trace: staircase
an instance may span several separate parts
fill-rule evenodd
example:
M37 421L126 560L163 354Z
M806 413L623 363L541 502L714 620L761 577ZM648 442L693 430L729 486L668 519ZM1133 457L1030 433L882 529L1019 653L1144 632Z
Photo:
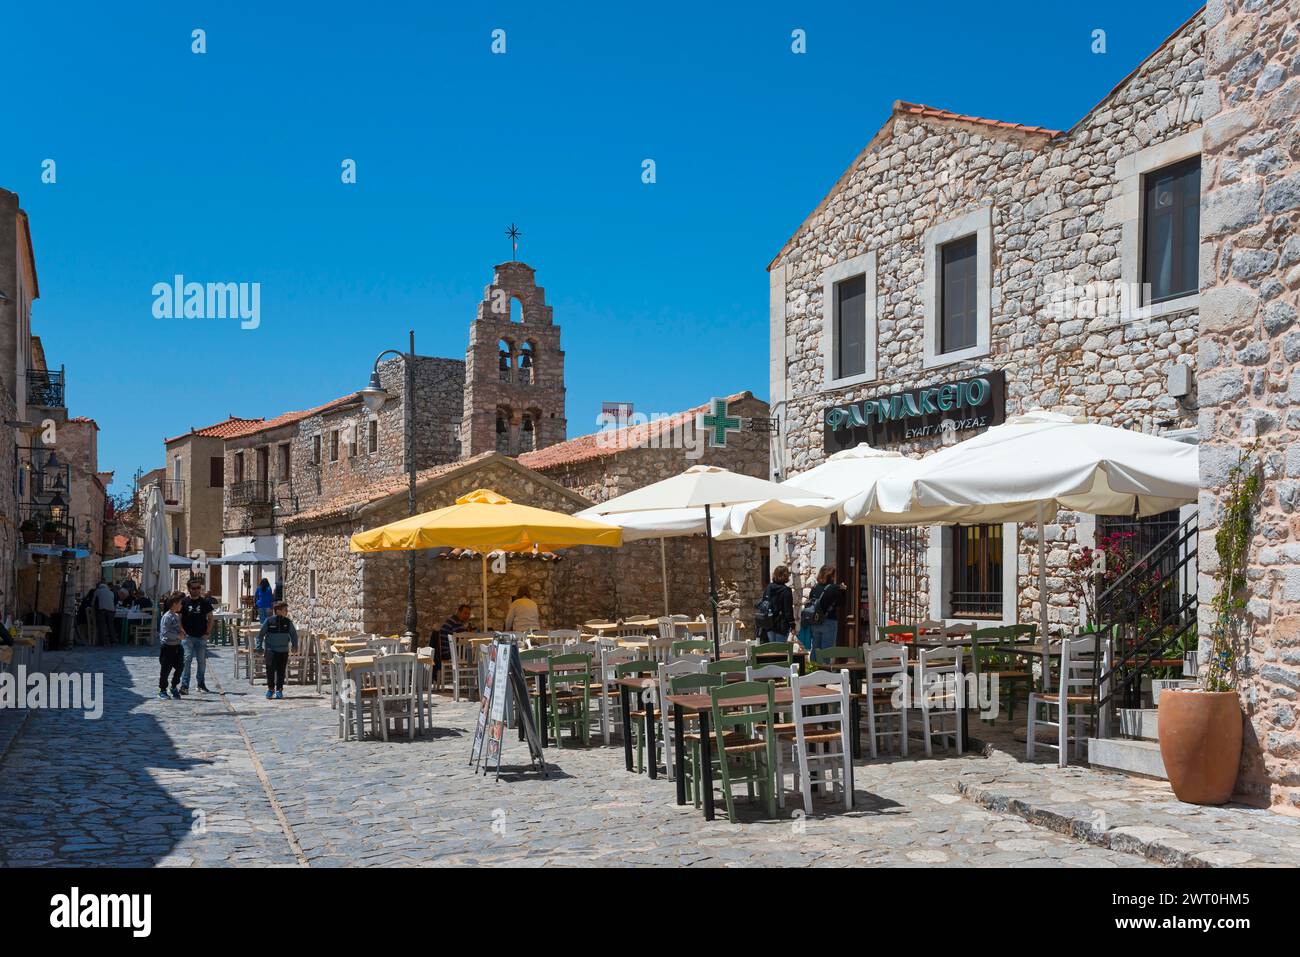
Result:
M1197 517L1194 511L1097 598L1097 654L1105 663L1093 691L1098 735L1088 740L1089 763L1095 766L1158 779L1167 779L1159 748L1157 701L1161 688L1195 685L1184 672L1183 647L1195 644L1197 613L1196 577L1197 561ZM1102 648L1106 636L1110 638L1108 651Z

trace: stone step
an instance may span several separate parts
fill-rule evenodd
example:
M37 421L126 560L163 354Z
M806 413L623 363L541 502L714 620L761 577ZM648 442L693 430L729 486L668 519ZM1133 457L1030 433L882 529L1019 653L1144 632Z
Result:
M1168 780L1157 741L1126 738L1090 738L1087 743L1090 766L1124 772L1162 780Z
M1118 733L1120 737L1153 741L1158 741L1158 710L1154 708L1145 709L1120 709L1118 716Z

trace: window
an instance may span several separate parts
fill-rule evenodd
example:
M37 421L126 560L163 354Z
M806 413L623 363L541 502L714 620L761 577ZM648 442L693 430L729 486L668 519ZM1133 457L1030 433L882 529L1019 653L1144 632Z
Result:
M824 388L839 388L847 385L874 380L876 375L876 253L872 251L830 266L822 272L821 278L823 301L823 340Z
M1003 613L1003 526L999 524L985 525L956 525L951 528L953 565L952 586L950 597L950 615L954 617L1001 618Z
M348 428L349 442L349 457L354 458L358 455L359 434L359 425L354 423Z
M209 484L211 488L221 488L224 484L224 462L223 457L210 457L210 467Z
M330 435L330 462L337 462L339 457L339 435L338 430L331 430Z
M992 236L992 208L985 206L940 223L927 230L924 237L923 283L924 315L923 368L932 368L989 355L991 350Z
M317 598L317 578L316 571L313 569L309 571L309 598L313 600Z
M236 483L244 481L244 452L236 452L234 459L234 479Z
M860 375L865 371L865 301L866 295L865 276L860 275L835 284L834 320L836 325L836 336L835 375L836 379Z
M291 473L290 446L288 443L284 443L279 446L279 478L281 482L289 482Z
M940 246L940 314L938 352L944 354L970 348L976 345L977 329L977 236L971 235Z
M1146 302L1157 303L1196 293L1199 289L1198 261L1199 255L1200 157L1197 156L1146 174L1143 181L1143 242L1142 281L1147 293Z
M173 457L173 481L179 484L182 480L183 475L182 464L182 457L179 455Z
M368 422L368 452L374 455L378 450L378 421L373 419Z
M322 459L322 444L320 434L315 434L312 439L312 464L319 465Z

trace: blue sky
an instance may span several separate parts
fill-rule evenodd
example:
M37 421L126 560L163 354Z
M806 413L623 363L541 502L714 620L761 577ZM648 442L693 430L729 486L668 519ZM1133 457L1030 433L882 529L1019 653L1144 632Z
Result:
M469 322L494 265L511 255L504 230L513 220L523 231L519 257L535 267L564 333L570 435L593 431L602 400L632 401L641 412L672 412L736 390L767 393L767 264L902 98L981 116L1067 129L1198 8L1197 2L799 3L584 5L345 3L322 0L290 14L263 3L14 4L5 12L4 79L8 97L0 185L18 193L31 218L41 294L32 317L52 365L67 365L69 410L100 422L100 468L116 470L121 492L136 469L162 464L162 438L226 417L266 415L311 406L364 385L373 357L415 329L420 353L463 357ZM261 282L261 326L246 332L233 322L153 318L151 287L178 273L194 281ZM356 160L357 184L340 183L340 163ZM206 30L207 53L190 52L194 28ZM790 52L795 28L807 31L807 53ZM506 30L506 54L491 53L491 32ZM45 159L57 163L57 183L40 182ZM657 183L640 181L645 158L656 162ZM1095 29L1106 30L1106 53L1091 52Z

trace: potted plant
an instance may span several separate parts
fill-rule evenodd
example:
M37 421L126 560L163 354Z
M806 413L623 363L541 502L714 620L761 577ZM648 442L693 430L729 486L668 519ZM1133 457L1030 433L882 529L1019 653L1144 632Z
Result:
M1163 690L1158 705L1160 750L1172 789L1181 802L1216 806L1231 799L1240 765L1244 721L1238 690L1240 650L1248 640L1245 628L1246 555L1252 536L1253 510L1260 487L1260 475L1243 457L1231 471L1221 526L1215 536L1220 568L1215 575L1217 590L1213 600L1214 624L1208 640L1208 654L1198 662L1200 688Z

